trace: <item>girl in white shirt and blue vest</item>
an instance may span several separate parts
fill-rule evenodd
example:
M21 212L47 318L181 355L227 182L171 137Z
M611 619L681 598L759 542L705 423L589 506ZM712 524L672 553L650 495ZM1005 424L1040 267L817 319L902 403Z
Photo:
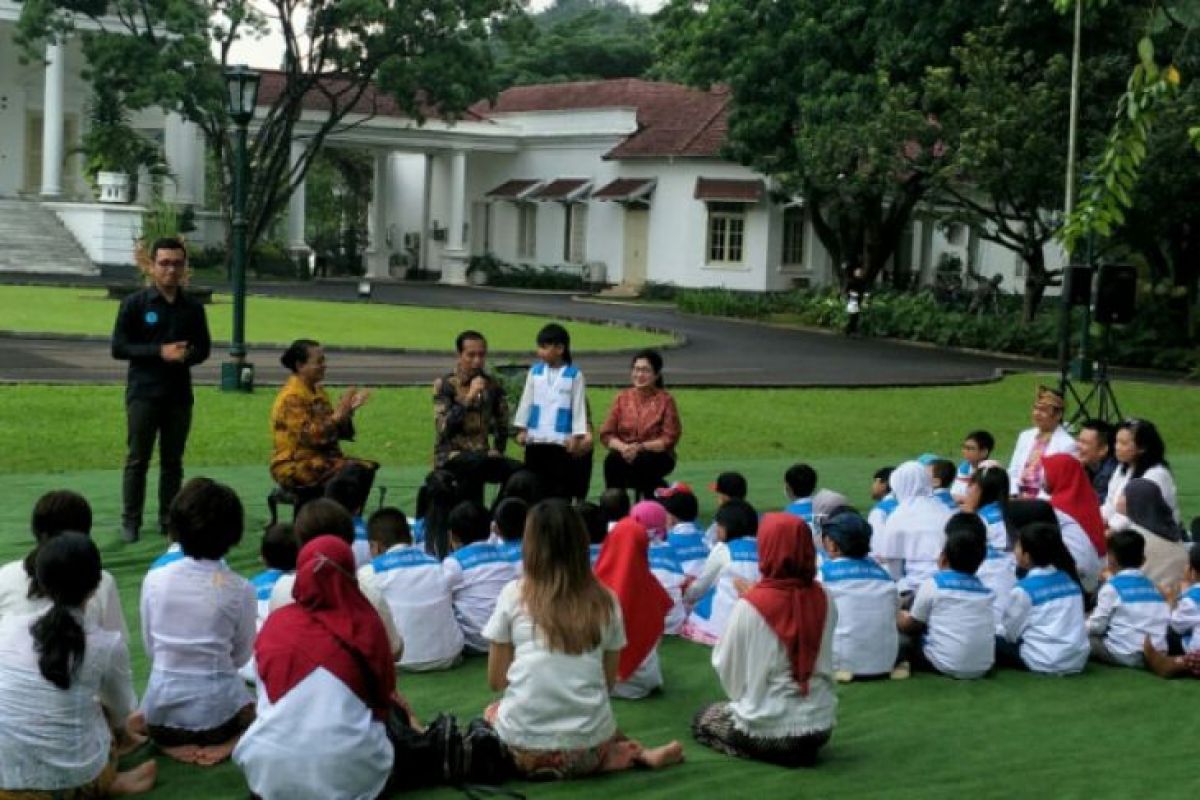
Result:
M552 323L542 328L537 337L538 362L529 370L514 420L517 441L525 447L525 465L539 477L548 496L566 497L570 492L572 483L570 477L577 468L575 458L591 451L583 374L572 362L569 334L563 326Z

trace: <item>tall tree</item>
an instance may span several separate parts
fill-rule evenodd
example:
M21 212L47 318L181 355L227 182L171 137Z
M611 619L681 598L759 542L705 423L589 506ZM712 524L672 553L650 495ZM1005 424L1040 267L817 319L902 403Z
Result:
M376 112L381 93L393 96L399 107L419 121L434 113L453 118L474 101L494 93L488 37L522 12L519 0L163 0L29 0L23 3L18 35L30 56L39 57L42 42L74 33L81 38L92 81L113 89L130 109L156 107L177 112L198 124L223 168L222 208L229 224L233 155L222 74L235 43L262 39L271 20L282 48L282 89L255 121L249 155L253 176L247 191L247 238L250 246L264 235L330 136ZM289 156L301 112L311 103L326 111L314 132L306 129L301 158L293 165ZM89 20L96 29L75 28L79 19Z
M770 176L783 192L802 194L807 199L815 230L843 278L842 264L860 263L873 281L895 252L914 207L939 180L946 158L946 141L938 123L937 95L927 92L926 72L949 64L951 49L973 25L987 24L994 11L969 0L846 0L836 3L819 0L671 0L658 16L663 74L700 85L727 83L734 97L729 118L729 156Z

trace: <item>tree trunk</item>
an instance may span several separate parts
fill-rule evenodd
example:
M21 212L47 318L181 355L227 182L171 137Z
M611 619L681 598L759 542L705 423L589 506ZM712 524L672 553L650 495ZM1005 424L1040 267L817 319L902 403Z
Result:
M1033 321L1039 309L1047 287L1050 283L1049 277L1046 270L1043 250L1040 242L1034 242L1032 247L1026 247L1020 252L1020 256L1027 266L1022 311L1022 322L1028 324Z

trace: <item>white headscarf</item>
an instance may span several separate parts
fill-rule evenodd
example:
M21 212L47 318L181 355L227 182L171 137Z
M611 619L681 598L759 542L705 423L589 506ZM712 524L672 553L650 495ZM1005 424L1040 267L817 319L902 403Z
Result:
M896 468L888 480L898 506L888 518L882 533L873 543L873 552L878 558L924 561L936 561L945 544L945 522L954 514L941 501L932 496L932 481L928 469L916 461L908 461Z

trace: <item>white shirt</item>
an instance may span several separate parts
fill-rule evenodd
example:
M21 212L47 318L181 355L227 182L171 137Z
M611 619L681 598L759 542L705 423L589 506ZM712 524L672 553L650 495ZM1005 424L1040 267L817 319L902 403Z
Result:
M581 436L587 433L587 413L584 376L576 366L564 364L553 368L540 361L527 374L525 385L513 421L514 428L526 429L526 442L562 444L571 436Z
M1127 484L1133 477L1128 465L1120 464L1111 476L1105 500L1101 508L1102 515L1108 527L1112 530L1125 530L1131 525L1130 519L1116 511L1116 500L1122 495ZM1175 521L1179 523L1182 518L1178 501L1176 485L1172 474L1168 468L1161 464L1148 468L1141 477L1158 485L1165 502L1172 510Z
M627 680L616 683L611 691L611 696L623 699L642 699L663 685L663 678L656 645Z
M361 569L359 575L359 587L365 597L378 614L384 626L393 655L399 656L404 648L404 642L388 605L372 582L364 583L361 579ZM281 575L272 587L268 604L268 614L295 602L292 594L296 579L294 572Z
M650 571L671 598L672 606L667 612L664 623L664 633L671 635L680 634L687 617L687 609L683 600L683 585L687 575L675 549L669 542L651 541L648 553Z
M984 560L975 574L984 585L993 592L993 610L997 633L1001 634L1003 630L1002 624L1005 611L1009 603L1012 590L1016 584L1016 564L1012 555L989 546Z
M41 614L7 614L0 622L0 708L3 714L0 732L0 787L13 790L28 789L55 790L83 786L98 777L108 763L112 737L101 706L123 721L137 702L133 694L129 656L125 641L115 632L100 629L94 622L83 618L86 641L84 658L73 675L70 687L64 692L41 676L30 627Z
M604 668L604 654L625 648L626 639L619 603L612 597L612 613L596 648L574 655L548 649L523 606L520 596L522 580L510 582L502 591L492 617L483 632L491 642L514 645L514 657L507 674L508 685L500 702L495 725L498 736L508 745L535 750L557 750L595 747L611 738L616 732L616 724L611 710Z
M897 586L886 571L871 559L838 558L824 563L821 568L821 582L837 606L837 624L832 646L833 670L848 671L856 675L878 675L890 672L895 664L898 650L898 634L896 626L896 612L899 606Z
M184 557L148 572L143 581L140 605L143 643L151 669L142 707L149 724L198 731L209 730L225 723L252 701L237 670L250 658L256 631L257 598L251 584L219 561Z
M898 504L894 496L889 494L874 505L868 514L867 520L872 530L872 540L881 535L888 518L894 511Z
M745 537L728 542L720 542L712 549L699 577L690 585L684 595L685 602L693 607L685 626L685 636L706 643L715 643L723 633L728 616L739 596L734 581L739 578L750 583L758 582L759 575L756 539Z
M923 646L924 655L939 672L960 679L981 678L994 664L995 628L991 592L975 576L942 569L923 582L917 590L911 610L911 616L927 625Z
M1180 597L1170 617L1170 628L1181 637L1185 651L1200 650L1200 582L1191 585Z
M272 705L265 690L259 691L256 720L242 736L233 753L233 761L242 769L251 792L265 800L373 800L380 795L389 777L395 756L383 723L375 719L366 704L330 672L319 666Z
M486 652L490 644L481 632L493 613L498 596L503 587L520 575L521 552L502 544L478 542L466 546L448 555L442 563L446 583L452 592L453 607L467 647L476 652Z
M399 665L415 672L450 668L460 659L464 643L462 631L455 617L451 590L440 563L418 546L400 544L391 548L358 572L359 584L366 596L380 598L388 613L403 635L403 652Z
M1055 512L1060 528L1064 544L1072 556L1084 590L1090 593L1095 591L1100 582L1100 577L1106 565L1105 560L1100 557L1086 532L1072 516L1055 508Z
M1154 648L1166 652L1166 634L1170 613L1166 601L1151 581L1139 569L1124 569L1108 580L1099 590L1096 605L1087 621L1088 634L1103 636L1106 649L1115 656L1130 656L1140 663L1145 637L1149 636Z
M43 613L51 607L51 601L47 597L28 598L30 579L24 568L24 561L14 561L0 566L0 619L10 614L34 614ZM115 579L107 570L102 570L100 584L84 606L85 618L95 623L99 628L117 633L128 646L129 636Z
M1073 674L1083 671L1091 651L1086 632L1082 589L1069 576L1053 567L1035 567L1010 591L1010 599L1003 618L1002 635L1010 642L1019 643L1020 658L1032 672L1055 674Z
M837 605L827 592L827 611L819 652L809 681L808 694L804 696L794 676L792 663L779 638L755 608L745 600L738 600L731 611L725 633L714 649L712 656L713 666L730 701L729 707L734 727L748 735L761 738L792 737L832 730L836 721L837 700L832 675L832 643L838 615Z
M1010 481L1010 495L1016 496L1019 490L1021 476L1040 430L1033 427L1022 431L1017 440L1008 470ZM1075 439L1064 427L1059 426L1054 431L1043 452L1043 457L1063 453L1075 456L1079 447ZM1045 499L1046 495L1043 490L1039 496ZM1041 470L1039 465L1039 475Z

